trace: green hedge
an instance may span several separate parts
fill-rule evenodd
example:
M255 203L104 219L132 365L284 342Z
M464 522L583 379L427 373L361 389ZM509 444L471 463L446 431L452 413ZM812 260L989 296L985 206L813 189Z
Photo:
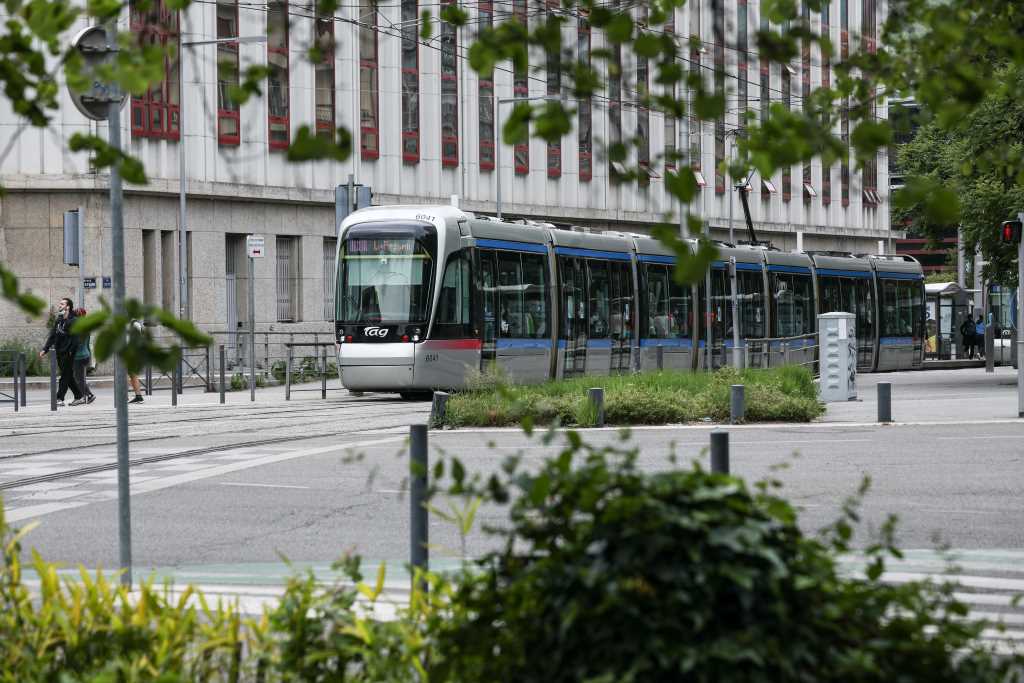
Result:
M468 390L453 395L449 401L444 424L454 427L475 426L509 426L521 424L527 418L535 424L592 425L596 417L586 397L589 387L603 387L605 391L605 422L614 425L661 424L728 420L730 410L730 385L745 384L747 421L784 421L807 422L821 415L825 410L818 400L811 372L801 367L785 367L771 370L736 370L725 367L713 373L665 372L578 378L536 385L515 385L492 376L475 379Z

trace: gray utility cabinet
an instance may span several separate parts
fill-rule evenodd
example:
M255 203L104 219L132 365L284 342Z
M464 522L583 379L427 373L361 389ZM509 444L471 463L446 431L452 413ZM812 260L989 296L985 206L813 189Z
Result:
M857 342L854 313L832 312L818 315L819 353L820 377L819 391L820 399L824 402L848 401L856 399Z

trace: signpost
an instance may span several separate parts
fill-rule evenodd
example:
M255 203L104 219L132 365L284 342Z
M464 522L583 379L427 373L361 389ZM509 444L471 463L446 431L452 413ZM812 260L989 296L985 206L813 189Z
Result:
M254 258L264 258L265 241L263 235L247 235L246 243L248 258L248 289L249 327L250 337L249 342L250 384L250 400L255 402L255 300L254 291L255 287L254 276Z

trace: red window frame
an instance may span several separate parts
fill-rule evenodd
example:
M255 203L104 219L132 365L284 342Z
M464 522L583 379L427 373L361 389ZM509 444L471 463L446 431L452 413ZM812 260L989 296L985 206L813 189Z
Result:
M377 21L376 2L371 0L359 2L361 14L365 5L370 10L368 17L360 15L360 37L359 41L360 59L360 152L362 160L377 160L380 155L380 135L379 131L380 119L379 96L379 44L377 30ZM368 102L375 116L371 124L363 120L363 113ZM369 92L362 90L363 72L367 72L372 76L369 80L371 89ZM371 38L372 54L363 54L364 36Z
M287 150L290 140L290 61L289 54L290 40L289 31L290 25L288 0L272 0L268 4L267 14L268 24L270 20L270 6L274 4L281 4L284 21L284 46L275 46L268 39L267 46L268 64L271 60L271 55L283 56L284 60L283 66L285 75L283 99L285 103L285 116L273 116L270 104L269 81L268 85L268 127L267 132L268 148L272 150ZM283 126L285 133L285 140L274 140L272 133L274 125Z
M133 138L148 138L180 140L180 105L170 103L174 82L179 104L181 95L180 62L180 42L178 13L168 9L163 0L156 0L148 12L143 13L134 3L130 9L130 27L140 45L155 44L166 48L169 41L175 41L178 46L176 53L179 57L174 63L169 56L164 56L164 79L140 96L131 96L131 133ZM172 68L178 71L177 78L172 79Z
M496 125L494 107L494 78L481 76L478 83L478 102L479 166L481 171L493 171L496 166L496 147L495 143ZM479 26L481 31L492 28L494 15L493 1L489 0L481 0L478 7ZM485 135L483 131L484 112L487 112L490 123L490 135Z
M227 89L232 85L238 85L240 78L239 45L236 41L217 44L218 59L217 63L218 85L218 103L217 120L218 142L220 146L236 146L240 144L240 109L237 104L231 103ZM217 0L217 38L238 37L239 16L238 0ZM222 32L219 12L222 6L230 7L233 11L233 23L234 31ZM220 57L222 53L230 53L234 55L234 68L232 74L227 74L231 80L222 81L220 76L224 73ZM225 108L224 104L234 104L234 109ZM226 132L233 127L234 133ZM229 122L233 122L233 126L225 125Z
M585 115L588 123L584 132L584 126L578 123L578 147L579 181L588 183L593 177L593 128L592 97L588 96L579 100L577 116L579 122ZM591 66L591 30L589 22L589 14L582 10L578 19L577 32L577 44L578 48L585 40L586 50L586 66ZM577 55L578 60L583 58Z
M561 93L561 60L560 50L547 55L546 83L546 94L550 97L558 97ZM559 179L562 174L562 147L561 140L547 143L547 156L546 163L547 177L551 179ZM559 0L546 0L547 18L550 20L554 18L554 13L560 6Z
M316 135L333 141L336 134L336 97L335 76L336 72L335 59L335 38L334 17L321 15L317 6L314 27L319 48L323 51L321 64L316 66L328 68L315 68L314 79L314 111ZM317 74L325 72L330 74L329 81L331 85L329 93L328 117L322 117L321 105L318 104L316 96Z
M420 120L419 99L419 41L418 4L417 0L402 0L401 5L402 27L400 65L401 63L400 84L402 96L402 128L401 137L403 162L411 165L418 164L420 160L420 141L419 124ZM405 60L406 52L411 49L415 62L408 66ZM406 88L407 83L415 86Z
M519 142L514 145L514 174L519 175L525 175L529 173L530 167L530 150L529 131L525 142ZM513 76L513 97L518 98L529 98L529 68L527 62L521 70L515 70ZM519 23L528 28L527 0L513 0L513 16Z
M453 168L458 166L459 160L458 80L458 34L455 26L447 22L442 22L441 29L441 154L442 168ZM452 124L448 133L445 132L445 116L444 112L446 96L450 97L454 103L451 112ZM442 0L442 11L445 5L453 4L456 0ZM445 54L450 49L450 55Z

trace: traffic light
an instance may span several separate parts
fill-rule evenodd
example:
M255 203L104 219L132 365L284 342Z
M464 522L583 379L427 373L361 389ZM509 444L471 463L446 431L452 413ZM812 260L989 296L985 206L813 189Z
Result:
M1001 243L1008 243L1017 244L1021 242L1022 232L1022 222L1019 220L1008 220L1001 223L1000 236Z

